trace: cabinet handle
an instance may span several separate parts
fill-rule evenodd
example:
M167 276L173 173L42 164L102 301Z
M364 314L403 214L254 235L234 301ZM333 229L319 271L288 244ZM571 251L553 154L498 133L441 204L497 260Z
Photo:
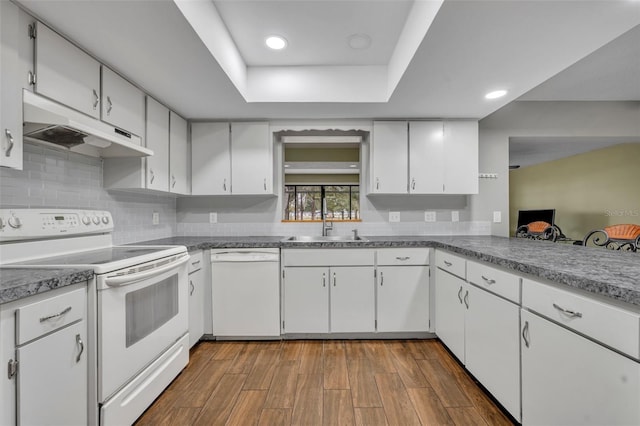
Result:
M528 348L530 345L530 343L527 337L528 332L529 328L529 324L528 321L525 321L525 324L522 331L522 336L526 347Z
M458 298L461 305L463 302L461 294L462 294L463 287L461 286L458 293Z
M76 344L79 345L80 349L80 350L76 358L76 363L80 362L81 358L82 353L83 355L84 349L84 344L82 339L81 338L80 334L76 334Z
M448 267L452 266L452 263L448 261L446 261L445 259L444 264Z
M570 310L563 308L560 306L554 303L553 302L552 306L561 312L569 316L570 317L575 317L580 318L582 317L582 313L575 311Z
M42 322L43 322L60 317L66 314L71 311L72 307L70 306L67 307L67 308L60 312L59 313L44 317L41 317L39 321Z
M11 132L9 129L5 129L5 133L9 144L5 152L5 156L8 157L11 155L11 152L14 146L14 140Z
M335 288L336 284L336 274L334 271L333 276L333 285Z
M223 181L223 190L225 193L227 189L226 178Z
M322 276L322 281L323 287L326 287L326 273L323 273Z
M383 286L384 280L383 274L384 273L380 272L381 282L380 280L380 285Z
M399 256L395 258L400 261L406 261L410 259L410 258L411 257L407 256L400 257Z
M150 183L153 184L155 177L154 173L152 169L150 169L150 173L151 177L150 179Z
M263 186L265 191L267 190L267 186L266 179L265 177L263 181Z
M468 299L469 293L469 291L467 290L464 297L464 303L467 309L469 309Z
M193 295L194 290L195 288L193 283L190 279L189 283L190 285L190 296Z
M171 178L172 180L172 188L174 188L176 183L176 179L174 175L172 174Z
M379 188L379 182L380 184L379 179L380 178L376 178L376 190L380 189Z
M492 279L490 279L486 277L483 274L481 277L486 283L490 285L495 283L496 281Z
M107 96L107 105L108 103L107 110L107 115L110 115L110 113L112 109L112 105L113 105L111 100L109 96Z
M415 178L412 178L411 189L414 190L415 190L416 183Z
M93 109L96 110L99 103L99 99L100 99L98 94L96 90L94 88L93 91L94 100L93 105Z
M192 266L196 266L196 265L200 264L200 260L198 260L193 262L192 261Z

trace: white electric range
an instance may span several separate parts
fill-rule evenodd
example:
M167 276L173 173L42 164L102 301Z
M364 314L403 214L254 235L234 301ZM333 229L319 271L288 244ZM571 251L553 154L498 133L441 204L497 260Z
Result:
M74 267L94 270L95 275L88 288L89 359L90 371L89 408L90 422L105 425L131 424L153 401L188 363L188 285L187 264L189 256L185 246L115 246L112 242L113 220L110 212L100 211L60 209L0 209L0 259L2 267Z

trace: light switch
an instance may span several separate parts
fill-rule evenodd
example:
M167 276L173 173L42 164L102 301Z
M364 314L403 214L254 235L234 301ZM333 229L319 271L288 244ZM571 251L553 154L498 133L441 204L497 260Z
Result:
M159 223L159 213L157 212L153 212L152 217L152 224L154 225L158 225Z
M436 222L436 212L434 211L425 211L424 216L424 221L427 222Z
M493 214L493 222L496 223L501 223L501 211L494 211Z
M459 222L459 211L451 211L451 221L454 222Z
M400 212L389 212L389 222L400 222Z
M210 212L209 215L209 222L212 224L217 223L218 219L217 216L217 212Z

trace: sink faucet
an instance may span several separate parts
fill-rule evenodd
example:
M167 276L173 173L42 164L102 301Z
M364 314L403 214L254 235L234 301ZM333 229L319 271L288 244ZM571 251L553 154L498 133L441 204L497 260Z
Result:
M322 229L322 236L327 236L329 231L333 229L333 222L327 222L326 218L327 214L327 210L326 199L327 198L323 199L322 212L322 218L323 222Z

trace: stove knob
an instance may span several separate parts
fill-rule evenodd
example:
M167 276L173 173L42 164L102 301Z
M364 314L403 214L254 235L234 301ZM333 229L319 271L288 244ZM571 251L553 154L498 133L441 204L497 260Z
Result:
M93 216L92 220L95 225L99 225L100 223L100 218L97 216Z
M21 227L22 225L21 221L18 217L12 216L13 217L9 218L8 223L11 227L16 229Z
M91 224L91 220L90 217L86 216L83 216L82 219L82 223L87 226Z
M106 225L109 224L109 217L105 215L105 216L102 217L102 223Z

